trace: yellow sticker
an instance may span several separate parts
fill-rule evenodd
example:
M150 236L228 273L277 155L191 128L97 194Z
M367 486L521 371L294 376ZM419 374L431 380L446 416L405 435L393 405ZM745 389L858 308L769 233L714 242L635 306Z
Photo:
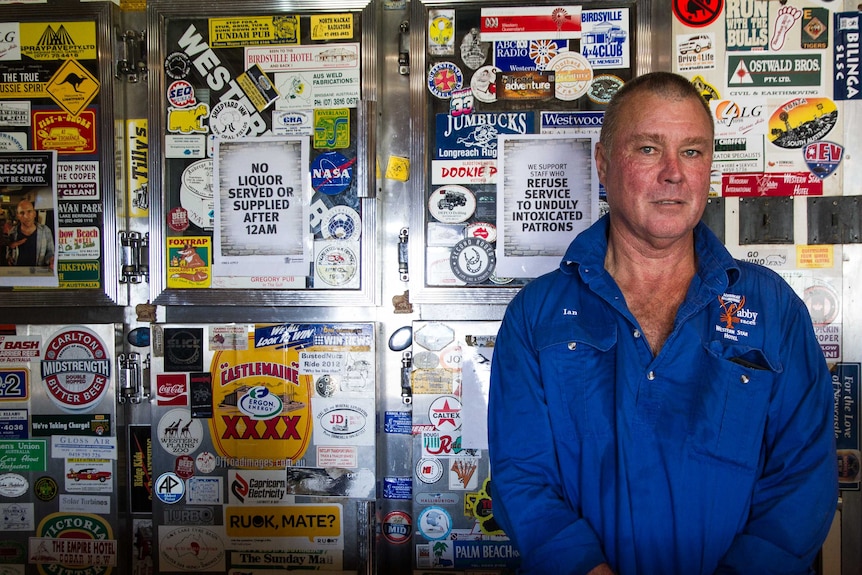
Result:
M96 32L95 22L90 21L74 22L20 22L21 46L21 54L35 60L61 60L70 59L93 60L97 59Z
M211 284L211 237L169 237L166 241L168 266L167 273L167 288L208 288Z
M408 158L397 156L390 156L386 172L386 178L404 182L409 181L409 174L410 162Z
M71 115L76 116L89 105L98 93L100 88L100 84L96 77L85 68L77 60L67 60L57 71L46 86L46 90L50 96L57 104Z
M317 149L340 149L350 147L350 133L349 116L350 112L348 108L327 108L323 109L315 108L313 112L314 124L313 147Z
M225 532L230 537L244 538L261 537L293 537L306 539L311 542L319 542L320 538L335 538L328 544L337 545L342 536L342 506L337 503L313 503L276 506L227 506L225 510Z
M126 121L127 185L127 199L126 204L129 217L147 217L149 213L148 166L148 120L144 119L130 119Z
M311 36L312 40L352 39L354 34L353 21L353 14L349 13L343 14L324 14L311 16Z
M300 22L298 16L290 15L282 16L244 17L209 18L209 41L211 47L218 47L285 44L298 44L300 36Z
M797 268L830 268L834 267L834 247L831 245L796 245L797 255Z

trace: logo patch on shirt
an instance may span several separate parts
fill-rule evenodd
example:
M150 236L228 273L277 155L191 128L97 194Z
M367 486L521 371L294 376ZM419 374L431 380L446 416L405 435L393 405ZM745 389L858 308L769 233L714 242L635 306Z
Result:
M746 303L746 299L744 295L740 295L725 293L718 297L718 301L722 310L719 315L719 323L715 327L718 332L722 333L725 339L729 339L734 341L738 341L740 337L747 337L749 334L746 328L756 326L759 312L753 311L745 307Z

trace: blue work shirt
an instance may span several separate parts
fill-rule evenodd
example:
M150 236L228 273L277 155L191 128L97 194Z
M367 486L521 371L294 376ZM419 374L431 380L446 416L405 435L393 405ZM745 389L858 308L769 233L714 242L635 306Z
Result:
M545 575L581 574L606 561L618 575L689 575L722 573L807 574L832 522L838 495L831 378L805 305L780 276L766 268L734 259L703 223L695 229L697 268L670 335L655 357L613 278L604 270L608 225L606 216L573 240L558 270L533 280L520 291L508 307L497 338L492 364L489 411L489 442L494 516L522 553L522 573Z

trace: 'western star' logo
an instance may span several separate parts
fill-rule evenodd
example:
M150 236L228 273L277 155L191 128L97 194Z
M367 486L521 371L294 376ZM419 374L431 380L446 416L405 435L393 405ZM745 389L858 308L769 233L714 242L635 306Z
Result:
M733 329L735 323L739 323L740 319L737 314L744 306L746 297L732 296L725 294L723 296L719 296L718 299L723 311L720 316L720 321L724 322L726 329ZM726 297L731 301L724 301Z

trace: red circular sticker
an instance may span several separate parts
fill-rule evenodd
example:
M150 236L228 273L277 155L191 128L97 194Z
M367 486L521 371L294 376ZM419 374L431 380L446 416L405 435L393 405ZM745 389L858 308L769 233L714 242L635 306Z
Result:
M111 362L105 345L96 333L82 325L56 333L45 347L45 358L41 363L41 375L52 401L61 408L76 411L87 409L100 401L108 389L111 375Z
M724 4L724 0L673 0L673 10L674 14L679 21L684 24L691 27L703 27L715 22L723 10Z

